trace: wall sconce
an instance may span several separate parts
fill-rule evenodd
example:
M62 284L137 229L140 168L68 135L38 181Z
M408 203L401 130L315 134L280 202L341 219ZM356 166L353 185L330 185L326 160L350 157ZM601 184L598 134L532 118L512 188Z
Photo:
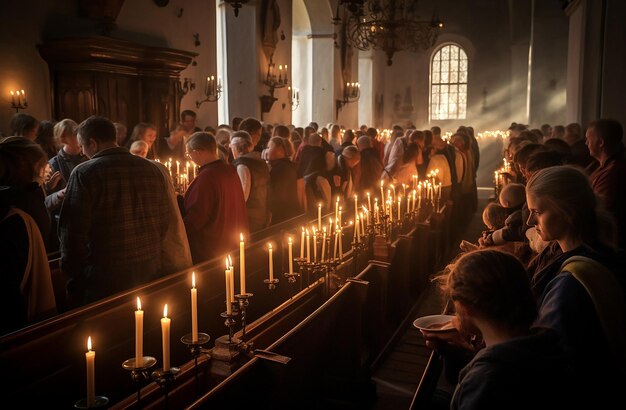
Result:
M196 101L196 107L200 108L201 104L205 102L215 102L221 97L222 89L221 79L219 77L216 84L215 76L208 76L205 87L204 93L206 97L205 99L200 101Z
M343 91L343 100L336 100L336 119L339 112L343 106L349 103L353 103L359 100L360 96L360 85L357 81L356 83L347 83Z
M276 89L283 88L288 85L288 66L284 65L284 73L283 70L283 66L279 64L278 77L276 76L275 69L275 65L270 57L266 76L263 83L269 87L269 95L264 95L260 97L261 101L261 112L262 114L270 111L273 104L277 99L274 96L274 90Z
M233 7L234 11L235 17L238 17L239 12L239 8L241 8L243 4L247 4L249 0L222 0L226 3L229 4Z
M181 87L179 82L179 94L183 96L187 94L189 91L194 90L196 85L195 84L190 78L184 78L184 80L182 85Z
M298 108L299 104L299 90L298 88L294 88L288 87L289 103L291 107L291 111L294 111Z
M18 90L16 91L10 91L11 97L11 107L16 110L16 113L18 113L20 109L25 109L28 107L28 103L26 99L24 90Z

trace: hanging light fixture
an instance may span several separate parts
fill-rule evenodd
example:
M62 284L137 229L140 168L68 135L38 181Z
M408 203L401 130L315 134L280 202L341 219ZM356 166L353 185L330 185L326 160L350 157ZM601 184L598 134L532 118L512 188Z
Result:
M238 17L239 11L240 8L245 4L249 2L249 0L222 0L226 3L229 4L233 7L234 11L235 17Z
M423 51L433 46L444 24L434 14L432 20L421 20L417 12L417 6L418 0L339 0L339 5L343 6L346 13L346 33L348 44L360 50L376 49L384 51L387 56L387 64L391 66L393 55L398 51L404 50L415 51ZM334 21L339 17L335 16Z

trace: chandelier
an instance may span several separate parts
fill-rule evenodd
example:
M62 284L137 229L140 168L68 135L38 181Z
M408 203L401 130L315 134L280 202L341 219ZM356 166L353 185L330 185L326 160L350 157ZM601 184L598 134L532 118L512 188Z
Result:
M403 50L416 51L423 51L433 46L444 23L434 16L431 20L421 20L417 12L417 0L339 0L337 14L333 20L337 24L339 20L339 6L343 6L346 11L346 35L348 44L360 50L376 49L384 51L387 56L387 65L392 65L392 59L395 52Z

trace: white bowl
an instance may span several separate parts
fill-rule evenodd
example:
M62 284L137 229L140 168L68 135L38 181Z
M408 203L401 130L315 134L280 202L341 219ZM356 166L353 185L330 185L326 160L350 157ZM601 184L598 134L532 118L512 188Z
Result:
M451 321L454 315L430 315L428 316L424 316L417 319L412 323L417 329L429 332L434 332L443 333L457 330L452 326Z

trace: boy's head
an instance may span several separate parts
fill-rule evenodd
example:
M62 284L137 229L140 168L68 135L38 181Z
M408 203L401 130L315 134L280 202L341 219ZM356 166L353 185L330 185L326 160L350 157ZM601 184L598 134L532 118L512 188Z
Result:
M505 208L496 202L490 202L485 208L482 215L483 221L489 230L494 231L500 229L505 226L505 221L508 215L506 208Z
M516 208L520 207L524 203L526 199L526 195L525 186L519 183L509 183L504 186L501 191L499 197L499 201L502 206L506 208Z

